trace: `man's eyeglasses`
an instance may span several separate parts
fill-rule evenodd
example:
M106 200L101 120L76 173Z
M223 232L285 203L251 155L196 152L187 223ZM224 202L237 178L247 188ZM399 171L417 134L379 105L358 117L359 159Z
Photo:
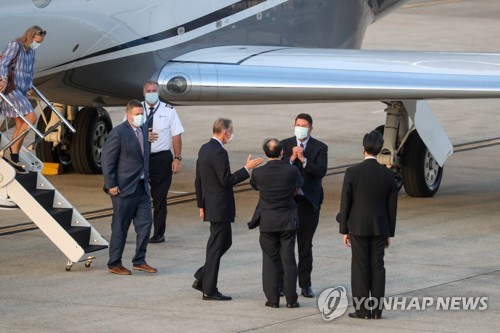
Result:
M47 31L43 30L39 31L34 34L37 35L44 37L47 33Z

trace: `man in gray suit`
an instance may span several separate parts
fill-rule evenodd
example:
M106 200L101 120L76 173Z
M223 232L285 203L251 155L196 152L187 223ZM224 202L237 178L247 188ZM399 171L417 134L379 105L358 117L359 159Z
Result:
M122 275L130 275L131 271L122 265L122 256L129 228L132 221L137 235L136 253L132 261L134 270L144 271L150 273L156 273L156 269L148 265L145 260L146 249L152 224L152 217L150 195L148 186L149 154L149 145L147 140L148 130L144 123L143 106L138 100L132 100L126 106L126 116L127 120L113 129L109 134L102 151L102 168L104 179L104 189L111 197L113 207L112 230L109 248L108 270L112 273Z
M303 184L303 179L296 167L281 160L283 153L283 147L277 139L268 139L264 142L263 149L268 159L268 164L254 170L250 182L253 188L259 191L259 202L251 221L248 227L253 228L260 224L260 243L263 254L263 289L267 299L265 305L274 308L278 308L280 295L278 279L278 262L282 265L284 273L284 291L288 308L295 308L300 306L297 300L298 296L296 291L297 271L297 266L294 253L296 232L298 225L297 205L294 199L295 194Z
M339 223L339 231L343 236L343 243L352 249L351 275L352 297L358 301L354 304L360 304L356 312L350 313L348 317L366 319L380 319L382 312L380 305L385 293L385 282L384 249L390 245L390 237L394 237L396 221L398 190L393 173L385 166L378 163L376 157L381 151L384 141L382 136L377 130L366 134L363 139L364 161L347 169L345 174L341 197L340 210L336 218ZM377 299L373 304L374 309L370 309L364 299Z

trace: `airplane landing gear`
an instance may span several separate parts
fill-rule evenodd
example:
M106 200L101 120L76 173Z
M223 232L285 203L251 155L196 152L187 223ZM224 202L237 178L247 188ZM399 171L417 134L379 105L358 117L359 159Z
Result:
M62 111L67 109L69 113L73 112L70 119L74 119L73 124L76 130L75 135L69 131L65 131L61 133L55 130L53 137L49 137L47 141L43 139L36 147L36 155L44 162L61 163L66 170L72 165L76 171L83 174L96 174L102 172L101 165L101 160L102 148L109 132L112 130L112 122L106 110L101 107L85 107L79 110L75 107L58 106ZM52 112L49 106L42 111L44 116L40 116L36 127L42 132L51 125L51 121Z
M377 158L380 163L389 166L394 173L399 190L404 185L407 194L414 197L431 197L436 194L441 184L443 169L438 163L424 143L416 129L412 126L410 127L408 114L404 105L399 102L391 102L385 111L387 115L386 124L379 126L375 129L384 135L384 146L381 153Z
M434 158L421 139L417 132L412 130L406 142L405 151L403 155L403 163L405 172L403 174L403 181L406 192L411 196L418 197L432 197L439 189L442 178L443 168L439 166Z
M75 169L79 172L85 174L94 174L102 172L101 165L101 156L103 146L108 134L112 128L112 123L108 113L104 108L98 107L86 107L79 111L75 120L75 127L77 131L73 138L71 145L71 156Z

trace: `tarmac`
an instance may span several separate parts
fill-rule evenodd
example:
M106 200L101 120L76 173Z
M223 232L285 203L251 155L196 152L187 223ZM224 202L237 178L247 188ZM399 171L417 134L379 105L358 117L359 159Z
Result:
M435 301L441 297L487 297L487 310L439 310L432 306L422 309L384 311L383 320L359 320L350 318L345 314L331 321L324 320L317 306L318 296L327 288L344 286L350 296L350 251L342 243L335 217L338 211L343 172L334 170L324 179L325 197L314 242L313 299L299 298L301 308L287 309L283 298L279 309L266 308L261 279L262 259L257 230L248 230L247 225L257 201L257 191L241 191L236 194L237 217L233 227L233 245L221 262L218 288L234 298L229 302L203 301L199 292L191 288L194 271L203 264L209 231L208 225L199 220L195 201L169 205L166 243L148 245L147 261L159 270L157 275L134 271L132 276L117 276L106 271L107 251L98 252L90 268L76 262L70 272L65 272L66 258L38 229L0 236L0 332L191 332L333 332L496 332L500 324L500 182L498 145L456 151L446 163L441 188L434 198L411 198L402 190L399 196L396 235L386 253L386 296L431 298ZM337 167L358 162L362 159L361 138L365 133L384 123L383 104L375 102L354 103L256 106L176 107L184 126L182 172L174 177L169 199L194 191L194 173L197 150L211 137L211 123L220 116L232 118L235 128L235 139L227 146L233 171L242 166L248 155L262 156L261 143L267 137L285 138L293 135L293 121L297 113L309 112L314 120L312 135L329 145L329 167ZM370 27L363 46L367 49L471 51L500 52L500 3L494 0L413 1ZM455 146L500 137L498 100L430 101L431 107ZM82 214L111 208L111 201L102 191L102 176L71 173L47 177ZM1 212L0 228L30 222L23 212ZM106 216L89 221L105 238L109 240L111 216ZM134 231L130 230L124 256L124 265L130 268L135 246ZM123 118L123 109L110 112L115 125ZM353 311L351 300L346 313Z

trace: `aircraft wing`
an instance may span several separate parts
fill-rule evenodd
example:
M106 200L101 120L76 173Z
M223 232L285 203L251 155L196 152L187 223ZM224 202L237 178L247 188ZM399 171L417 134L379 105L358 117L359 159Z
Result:
M473 98L500 98L500 53L409 52L291 48L241 45L217 47L202 49L185 54L170 61L163 67L158 77L162 97L176 104L244 103L273 103L372 100L403 100Z

